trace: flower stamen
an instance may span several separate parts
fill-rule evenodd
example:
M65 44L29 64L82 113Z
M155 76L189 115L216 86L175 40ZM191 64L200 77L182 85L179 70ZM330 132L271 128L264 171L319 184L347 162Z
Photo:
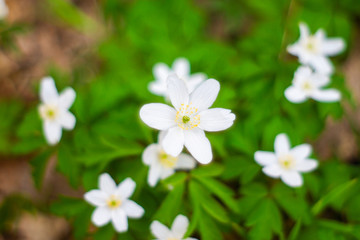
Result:
M192 106L191 107L191 103L187 105L183 104L181 104L181 106L179 110L176 115L175 121L178 125L178 126L184 130L187 130L192 129L198 126L200 122L200 115L196 115L196 114L198 111L198 109Z
M116 196L112 195L107 201L107 205L110 209L114 209L119 207L122 203L122 201Z
M159 160L162 165L167 168L174 168L174 167L177 162L178 158L176 157L174 157L170 155L163 151L162 150L159 154Z
M294 160L293 156L289 155L284 155L286 156L283 156L279 158L279 162L281 167L287 170L291 169L294 166L295 162L295 158Z

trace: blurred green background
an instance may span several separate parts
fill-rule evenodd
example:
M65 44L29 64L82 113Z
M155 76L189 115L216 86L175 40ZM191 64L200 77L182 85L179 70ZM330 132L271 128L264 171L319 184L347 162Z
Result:
M352 75L359 66L359 48L360 0L180 0L176 1L124 0L8 0L9 16L0 25L0 227L0 239L112 239L133 240L152 239L148 225L155 219L169 226L178 213L188 216L191 222L188 235L204 240L249 239L253 240L284 239L329 240L360 239L359 133L357 83L344 78L344 70ZM151 94L146 86L153 80L152 66L160 61L170 65L178 57L185 57L190 60L192 73L203 72L221 83L221 91L213 107L231 108L237 117L234 126L227 131L207 134L212 144L214 155L213 163L188 172L178 172L154 188L148 186L146 180L148 168L141 162L141 153L146 146L156 141L158 134L140 121L138 112L143 103L164 102L163 98ZM311 100L299 105L285 100L284 91L291 83L298 61L286 52L286 46L299 38L299 21L306 22L314 33L319 28L325 29L329 37L343 37L347 44L346 52L332 59L337 69L330 86L341 90L343 98L341 103L319 103ZM118 183L128 176L138 183L133 199L146 209L145 216L140 220L130 220L128 233L116 234L111 225L97 229L89 222L93 208L81 198L84 192L97 187L98 175L108 171ZM292 190L279 180L271 179L263 174L253 158L254 152L260 149L272 151L275 135L286 132L294 145L310 142L315 148L313 157L321 161L319 167L315 172L304 174L304 187ZM51 148L45 142L37 110L39 81L45 75L52 75L59 91L70 85L78 94L71 110L78 119L74 131L64 131L61 143ZM171 191L167 190L169 183L175 188ZM360 73L351 77L360 80Z

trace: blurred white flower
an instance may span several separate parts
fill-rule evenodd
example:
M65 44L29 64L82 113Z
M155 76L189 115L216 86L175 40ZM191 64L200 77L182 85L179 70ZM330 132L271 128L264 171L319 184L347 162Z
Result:
M330 83L330 78L326 75L314 72L313 72L311 68L307 66L300 66L295 73L292 85L285 90L285 97L291 102L296 103L300 103L305 101L309 98L322 102L335 102L341 100L341 94L338 90L334 89L321 89Z
M0 0L0 19L3 19L7 17L9 12L9 10L5 0Z
M175 219L172 225L171 229L169 229L164 225L157 221L152 222L151 226L150 227L152 233L156 238L156 240L198 240L194 238L187 238L183 239L183 238L186 233L189 223L188 218L182 215L178 215Z
M299 62L305 65L309 65L313 68L318 72L325 74L331 74L333 71L333 67L331 61L326 57L333 56L343 51L345 47L345 44L342 38L326 38L326 34L324 30L320 29L313 35L311 35L308 27L305 23L300 23L300 38L297 42L292 45L288 46L287 50L291 54L299 57Z
M166 64L162 63L157 63L153 68L153 74L155 78L154 82L150 82L148 87L150 92L159 96L163 96L168 100L167 85L167 77L172 74L176 74L181 80L183 80L190 94L201 82L206 80L207 76L203 73L199 73L191 74L190 71L190 65L189 61L185 58L177 58L174 62L171 69Z
M85 200L96 207L96 208L91 217L92 222L97 226L103 226L111 221L117 232L126 232L128 229L128 218L141 218L144 213L144 209L136 203L128 198L132 196L136 186L136 183L131 178L127 178L116 187L116 184L109 174L105 173L99 176L99 189L88 191L84 196Z
M150 167L148 175L148 182L151 187L155 186L160 179L164 179L174 174L175 170L182 169L187 170L195 168L195 160L190 155L183 153L176 157L174 157L166 153L161 146L161 143L166 133L165 131L160 131L159 137L158 144L152 144L147 147L144 151L142 157L143 162Z
M62 133L62 128L69 130L71 130L74 128L76 120L73 114L69 110L73 103L75 99L76 95L75 91L69 87L64 90L61 94L58 94L55 84L54 80L50 77L46 77L41 80L40 89L40 98L42 102L39 106L38 110L40 115L43 121L43 128L46 140L50 145L54 145L60 141Z
M220 89L220 83L212 78L199 85L190 95L183 81L179 79L175 74L168 77L168 91L170 99L174 108L165 104L157 103L145 104L140 111L140 117L150 127L160 130L167 130L164 138L161 144L165 152L175 157L179 155L183 149L184 145L196 160L203 164L209 163L212 159L212 153L210 141L206 138L204 131L219 131L224 130L232 126L235 116L230 110L221 108L207 109L212 105L216 98Z
M302 185L303 181L302 177L300 173L303 172L308 172L314 170L318 165L317 161L309 158L310 154L311 156L312 149L311 145L307 144L302 144L295 147L291 149L290 143L287 134L280 134L276 136L274 145L275 153L271 152L263 151L257 151L254 156L257 163L265 167L261 170L267 175L273 178L279 178L286 184L291 187L298 187Z

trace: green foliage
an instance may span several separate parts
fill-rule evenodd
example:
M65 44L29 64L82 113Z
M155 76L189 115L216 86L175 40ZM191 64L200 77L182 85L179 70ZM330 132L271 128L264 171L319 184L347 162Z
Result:
M134 1L102 0L97 3L100 17L92 18L69 0L49 0L44 3L47 21L82 33L89 37L98 35L86 60L74 65L69 74L65 73L53 66L49 66L49 74L54 77L59 91L70 84L77 92L76 100L71 109L77 120L74 131L63 131L61 142L54 147L48 147L43 137L41 121L38 114L38 101L27 102L0 98L0 155L30 156L35 186L41 189L48 160L53 156L57 161L57 169L74 188L88 190L97 188L99 175L107 171L118 183L127 177L133 178L138 185L132 199L145 208L145 215L142 219L129 221L129 233L117 234L111 224L95 229L90 221L93 208L81 198L62 197L50 202L50 212L66 218L73 226L73 239L110 239L133 240L152 239L149 227L154 219L169 226L178 214L185 214L191 220L187 235L205 240L240 239L260 240L275 239L287 239L292 240L313 239L323 240L360 239L359 166L334 157L321 161L316 172L304 174L304 187L296 189L288 188L282 181L265 176L254 159L254 152L258 150L272 151L276 135L283 132L288 134L293 145L315 142L323 131L327 118L340 119L346 114L341 103L321 103L310 100L301 104L292 104L284 98L284 91L290 84L298 64L296 59L287 54L286 46L299 38L298 22L307 22L313 32L320 28L325 29L330 37L337 36L344 38L348 46L352 45L353 32L360 14L360 3L349 0L273 0L155 1L140 0ZM151 188L147 184L148 168L142 163L141 154L146 146L156 141L156 133L142 123L139 117L139 109L144 103L165 102L163 98L151 94L148 90L148 83L153 80L152 66L161 61L171 66L174 59L182 56L190 60L192 73L203 72L221 82L221 90L214 106L231 109L237 116L233 127L225 132L207 134L212 144L214 159L210 165L199 165L189 172L179 171ZM10 223L23 209L36 208L22 198L8 197L0 205L0 231L11 229ZM330 87L339 88L346 104L355 105L339 67L351 48L346 53L332 59L336 68ZM10 50L12 37L33 26L10 26L0 23L1 43ZM359 133L354 129L354 135L359 143ZM42 205L41 211L48 211Z

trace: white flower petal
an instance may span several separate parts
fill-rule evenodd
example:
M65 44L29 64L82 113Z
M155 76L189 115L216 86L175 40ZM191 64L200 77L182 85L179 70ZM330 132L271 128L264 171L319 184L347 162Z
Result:
M212 108L214 109L210 109L202 111L199 115L200 115L200 123L198 127L206 131L221 131L226 129L232 126L235 119L235 114L231 113L231 111L227 109L219 108Z
M173 71L176 73L179 78L186 78L190 75L190 65L189 61L185 58L177 58L174 62L172 66ZM186 79L182 79L184 80Z
M178 158L178 160L176 164L175 169L180 169L189 170L194 168L196 164L195 159L191 156L187 154L183 153L181 153Z
M142 160L145 165L149 165L158 160L159 148L160 148L159 144L149 144L151 145L147 146L143 152L142 156Z
M289 153L290 149L290 142L287 135L283 133L282 134L278 134L275 139L274 147L276 156L279 157L282 155L287 154Z
M218 81L214 79L208 79L197 87L191 94L190 97L190 102L193 106L197 107L199 112L209 108L214 102L216 99L220 89L220 85Z
M309 37L310 33L310 31L308 27L305 23L304 24L303 22L299 24L300 32L300 39L303 40L307 39Z
M153 70L153 74L156 79L156 81L160 82L164 82L166 86L166 80L171 71L167 65L163 63L158 63L154 65Z
M66 109L66 110L70 108L74 102L76 97L76 92L70 87L68 87L62 91L59 97L59 107L62 109Z
M52 103L57 100L59 96L53 78L49 77L45 77L41 80L40 87L40 98L43 103Z
M302 66L298 67L294 74L294 84L295 84L301 80L309 78L313 73L312 69L308 66Z
M314 100L316 100L320 102L335 102L340 101L341 97L341 94L338 90L334 89L329 89L323 90L319 89L319 90L314 91L311 96Z
M128 222L126 214L124 210L120 208L119 208L115 210L114 209L111 213L111 217L112 221L114 227L117 232L126 232L128 229Z
M61 125L64 129L71 130L75 127L76 122L76 118L75 117L72 113L68 111L65 111L61 113L58 120Z
M316 72L328 75L332 74L334 69L333 70L333 66L331 62L327 57L323 56L318 56L312 58L310 63L312 67L316 70Z
M154 81L149 83L148 88L150 92L156 95L162 96L166 96L167 94L167 88L166 81L162 82Z
M166 179L167 178L175 173L174 169L170 168L162 168L161 174L160 178L162 179Z
M154 187L156 185L160 178L162 169L161 165L158 163L153 163L150 167L147 180L148 180L148 184L152 187Z
M321 48L322 46L322 52L324 55L331 56L337 55L337 54L342 52L343 51L345 47L345 43L343 39L341 38L330 38L332 39L328 39L323 42Z
M198 239L190 237L185 239L183 240L198 240Z
M307 100L307 96L305 92L299 88L293 86L289 86L285 91L285 95L286 99L290 101L290 102L297 103L301 103Z
M170 128L165 136L163 141L162 142L162 146L165 152L175 157L179 155L181 152L183 148L184 144L184 130L177 126L176 127Z
M168 76L167 80L168 94L170 98L172 105L176 108L174 109L179 110L181 106L181 104L185 104L184 105L188 104L189 98L189 94L186 86L183 80L180 80L177 75L173 74L172 74Z
M99 227L103 226L108 223L111 219L111 214L110 210L106 207L97 207L92 214L91 219L94 224Z
M300 162L298 162L296 166L296 170L302 172L309 172L317 168L318 164L319 163L315 160L311 159L307 159L305 160L304 160Z
M198 128L195 128L191 130L184 131L185 141L185 145L188 150L196 160L203 164L206 164L212 161L212 154L211 145L209 141L206 137L204 131Z
M127 199L132 196L133 193L136 187L136 183L130 178L127 178L121 182L118 186L117 188L117 192L120 196L122 200L125 199Z
M172 225L171 230L175 238L182 239L184 236L186 232L189 225L189 221L188 218L182 215L178 215L175 219Z
M62 129L60 124L54 121L44 121L43 128L46 140L47 140L48 144L53 145L57 144L60 140L62 135Z
M207 76L203 73L195 73L190 76L187 82L187 86L190 94L200 83L201 83L207 79Z
M1 0L0 3L0 18L3 19L7 17L9 12L8 6L7 5L5 1L3 0Z
M153 221L150 227L152 233L156 238L160 240L165 239L167 239L171 234L170 230L164 225L157 221Z
M274 165L269 165L264 167L262 170L266 175L273 178L277 178L280 177L283 172L283 171L279 165L277 164L272 164Z
M96 189L97 190L92 190L84 194L84 197L86 201L95 206L101 207L106 205L106 203L108 196L107 194L101 191Z
M330 77L327 75L315 73L313 73L312 76L312 81L316 87L317 86L319 88L323 87L329 84L330 82Z
M161 146L162 144L162 143L167 133L167 131L160 131L158 135L158 142Z
M312 146L309 144L302 144L297 146L296 146L290 150L291 154L298 160L302 160L310 156L310 155L312 151Z
M298 172L294 171L285 171L281 176L281 180L287 185L291 187L298 187L302 185L303 183L303 179L301 175Z
M298 56L299 56L300 52L301 54L302 49L301 45L299 43L295 43L291 45L290 44L287 48L287 50L291 55Z
M256 151L254 155L255 161L259 164L263 166L271 165L276 163L277 162L277 158L275 154L273 152L263 151Z
M131 200L127 200L123 203L122 207L126 214L129 218L140 218L144 215L144 211L145 212L143 208L135 202Z
M143 106L140 110L140 117L144 123L153 128L160 130L166 130L171 127L175 126L176 122L175 121L176 113L175 109L174 109L167 105L159 103L150 103L152 104L147 104Z
M116 190L116 184L115 182L108 173L104 173L100 175L99 180L99 186L100 190L104 192L109 195L113 195Z

